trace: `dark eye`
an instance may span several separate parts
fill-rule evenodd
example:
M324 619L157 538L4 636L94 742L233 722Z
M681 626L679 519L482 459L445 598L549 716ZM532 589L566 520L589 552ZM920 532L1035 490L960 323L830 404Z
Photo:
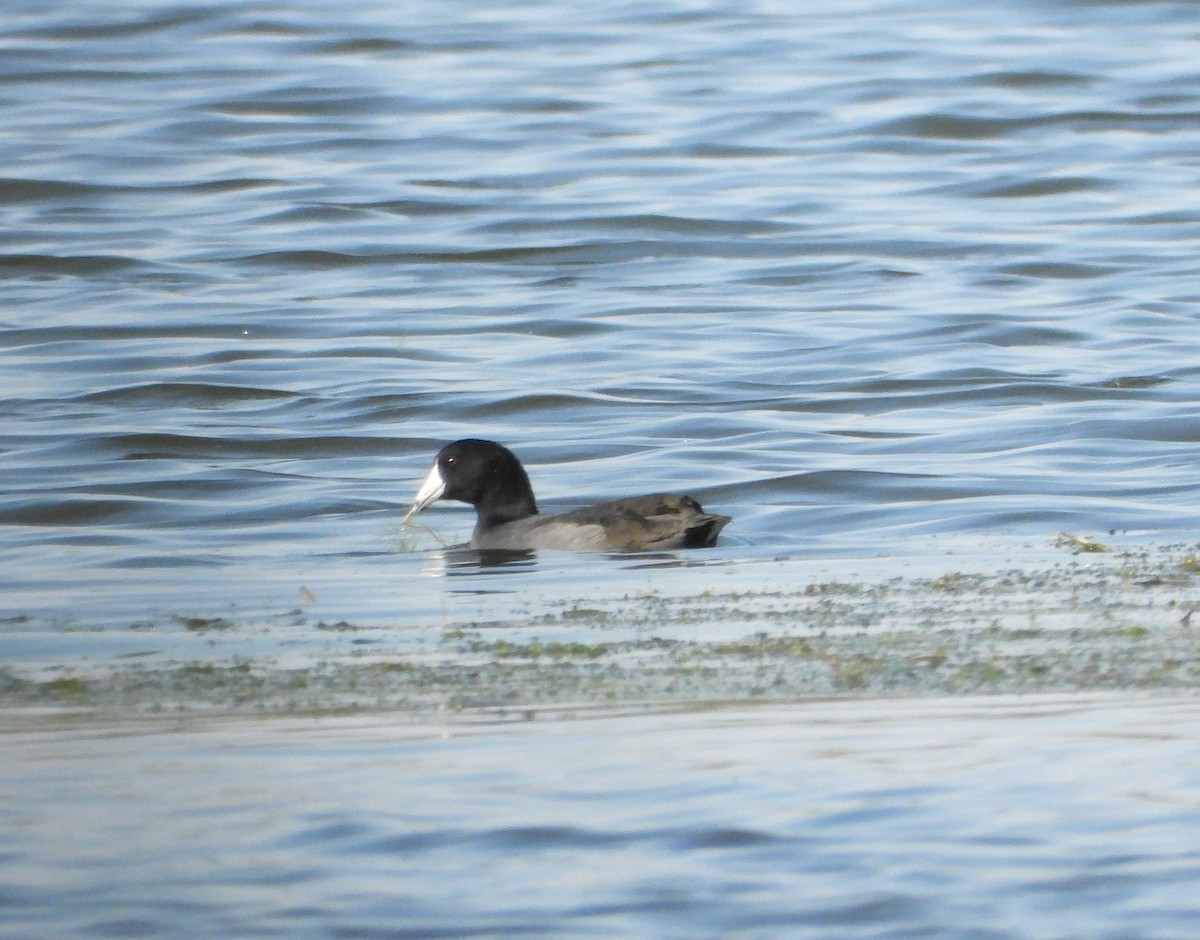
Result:
M457 462L457 458L453 456L449 456L445 458L444 462L446 466L454 466Z

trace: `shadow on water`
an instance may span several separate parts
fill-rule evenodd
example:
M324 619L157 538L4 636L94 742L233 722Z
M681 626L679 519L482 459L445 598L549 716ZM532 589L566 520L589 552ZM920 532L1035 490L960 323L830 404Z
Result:
M421 575L429 577L467 578L485 574L517 575L536 571L539 566L538 552L534 550L478 550L460 545L428 553L425 564L421 568ZM672 552L623 552L569 553L553 552L549 554L561 563L565 559L572 568L585 563L590 559L602 559L607 563L614 563L627 570L700 567L711 563L711 559L683 557Z
M421 574L427 577L471 577L483 572L491 574L516 574L533 570L537 567L536 553L532 550L475 550L464 545L460 545L428 553L426 564L421 567Z

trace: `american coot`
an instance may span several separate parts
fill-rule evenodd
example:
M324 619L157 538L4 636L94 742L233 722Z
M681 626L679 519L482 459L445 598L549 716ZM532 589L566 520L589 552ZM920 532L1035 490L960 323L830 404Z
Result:
M713 546L720 530L731 520L728 516L706 513L693 498L683 495L657 494L616 500L557 515L539 515L527 473L516 456L500 444L486 440L463 439L441 448L404 521L440 499L458 500L475 506L478 518L469 546L475 549L523 550L540 548L582 550L653 550Z

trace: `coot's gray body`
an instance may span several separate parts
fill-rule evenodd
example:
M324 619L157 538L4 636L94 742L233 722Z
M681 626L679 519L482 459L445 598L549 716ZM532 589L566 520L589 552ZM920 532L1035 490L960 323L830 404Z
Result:
M482 550L549 549L635 551L711 547L730 517L705 512L697 501L686 495L654 494L614 500L556 515L539 515L528 476L514 453L496 442L467 438L442 447L405 520L441 498L469 503L477 509L477 521L469 546Z

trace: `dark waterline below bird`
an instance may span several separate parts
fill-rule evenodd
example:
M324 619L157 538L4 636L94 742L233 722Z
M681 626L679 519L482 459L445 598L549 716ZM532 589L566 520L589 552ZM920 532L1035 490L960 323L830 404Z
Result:
M442 498L474 505L478 517L469 547L481 550L563 549L580 550L646 551L713 546L721 529L731 520L728 516L705 512L698 502L687 495L653 494L614 500L555 515L539 515L529 477L515 454L496 442L464 438L440 449L403 522Z

